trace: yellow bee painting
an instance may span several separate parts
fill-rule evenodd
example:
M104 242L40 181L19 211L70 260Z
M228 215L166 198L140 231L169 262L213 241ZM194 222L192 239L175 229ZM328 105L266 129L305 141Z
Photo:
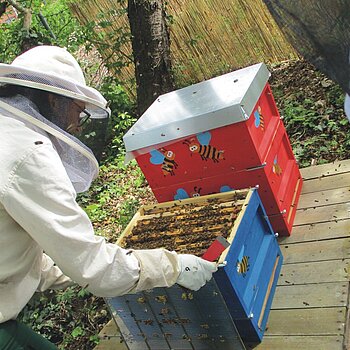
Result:
M249 257L247 256L243 256L242 260L237 262L237 272L240 274L246 274L249 269Z
M158 150L154 150L150 151L151 159L150 157L150 162L155 165L161 165L161 168L164 176L169 175L167 174L174 175L175 175L174 169L176 169L178 165L175 160L175 154L174 152L170 150L166 150L162 148Z
M183 142L183 143L187 145L192 153L198 154L201 156L202 160L206 160L210 159L216 163L224 159L224 150L218 150L213 145L209 145L211 138L211 133L208 131L196 135L196 138L192 138Z
M247 273L249 270L250 265L249 264L249 256L245 255L244 256L245 247L243 246L237 259L236 268L238 273L245 277Z

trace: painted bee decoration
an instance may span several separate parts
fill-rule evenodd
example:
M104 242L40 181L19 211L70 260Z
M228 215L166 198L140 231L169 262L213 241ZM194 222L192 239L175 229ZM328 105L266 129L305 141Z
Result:
M249 270L250 265L249 264L249 256L245 255L244 254L245 247L243 246L237 259L236 268L238 273L245 277L247 273Z
M192 154L197 152L201 156L202 160L206 160L210 159L217 163L220 160L224 160L224 150L218 150L213 146L209 145L211 138L211 134L209 131L202 133L196 135L196 139L195 137L184 141L183 143L187 145Z
M277 154L274 159L274 162L272 170L274 174L275 173L277 175L281 175L282 173L282 169L278 163L278 161Z
M175 161L175 154L174 152L170 150L166 150L162 148L158 150L155 149L150 151L150 162L155 165L161 165L161 168L164 176L167 176L169 173L171 176L175 175L174 170L175 169L176 169L178 165Z
M260 106L259 105L257 109L254 113L255 121L255 127L258 128L260 127L262 131L265 131L264 116L262 115L262 111Z
M176 195L174 196L174 200L180 200L189 198L194 197L199 197L201 192L202 188L195 186L193 191L192 191L189 195L185 189L181 188L178 189Z

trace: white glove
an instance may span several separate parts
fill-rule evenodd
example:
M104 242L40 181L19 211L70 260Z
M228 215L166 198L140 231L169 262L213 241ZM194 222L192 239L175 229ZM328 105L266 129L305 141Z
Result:
M186 288L196 291L206 284L212 277L212 275L217 269L216 263L207 261L194 255L186 254L178 254L179 267L180 273L176 283Z

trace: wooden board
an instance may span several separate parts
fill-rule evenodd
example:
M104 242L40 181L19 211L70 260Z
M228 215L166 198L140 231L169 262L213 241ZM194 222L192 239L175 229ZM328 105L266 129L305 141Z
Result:
M273 335L292 335L296 336L305 335L344 335L344 327L346 312L346 307L333 307L331 308L318 308L298 309L276 310L271 310L267 325L267 329L264 336Z
M330 261L329 264L336 263L340 259L345 259L350 258L350 238L343 238L345 239L328 240L316 242L308 242L296 244L285 245L281 245L282 253L284 257L284 264L287 264L303 262L335 260L337 261Z
M331 163L314 166L307 167L300 170L303 178L304 180L333 175L337 174L346 173L350 172L350 160L341 160L343 161L338 161Z
M344 350L342 345L343 337L341 336L265 336L264 340L259 346L253 349L264 350L294 350L298 349L305 350Z
M331 221L320 223L313 223L305 225L294 226L292 231L292 235L288 237L279 237L278 240L280 244L287 244L319 240L332 239L343 238L350 237L350 219L343 220Z
M350 173L343 173L343 174L321 177L314 179L308 180L303 183L302 194L317 192L324 190L328 190L342 188L346 186L350 183Z
M301 194L298 205L298 209L317 207L329 205L350 202L350 187L343 187L338 189L330 190L323 190L318 192L314 192Z
M309 224L313 224L317 223L322 222L336 221L350 218L350 213L349 211L350 207L348 203L344 203L340 204L336 204L327 206L319 207L315 207L303 209L298 209L296 217L294 223L295 226Z
M276 289L275 295L272 306L272 309L310 308L319 307L338 307L347 305L348 282L334 282L332 283L306 284L304 285L292 285L278 286Z
M341 259L339 260L334 260L331 262L327 261L321 261L306 263L303 262L299 263L283 265L278 282L278 286L292 285L294 284L301 285L311 283L343 282L349 281L350 277L350 259Z

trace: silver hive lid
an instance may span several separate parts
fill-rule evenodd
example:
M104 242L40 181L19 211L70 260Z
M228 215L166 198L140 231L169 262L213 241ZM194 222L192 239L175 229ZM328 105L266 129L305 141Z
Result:
M158 98L153 103L123 137L128 160L134 157L129 153L137 150L138 154L148 152L150 147L158 148L179 139L202 132L235 123L247 120L251 114L268 80L270 73L264 63L260 63L201 82L163 95ZM148 149L143 152L142 149Z

